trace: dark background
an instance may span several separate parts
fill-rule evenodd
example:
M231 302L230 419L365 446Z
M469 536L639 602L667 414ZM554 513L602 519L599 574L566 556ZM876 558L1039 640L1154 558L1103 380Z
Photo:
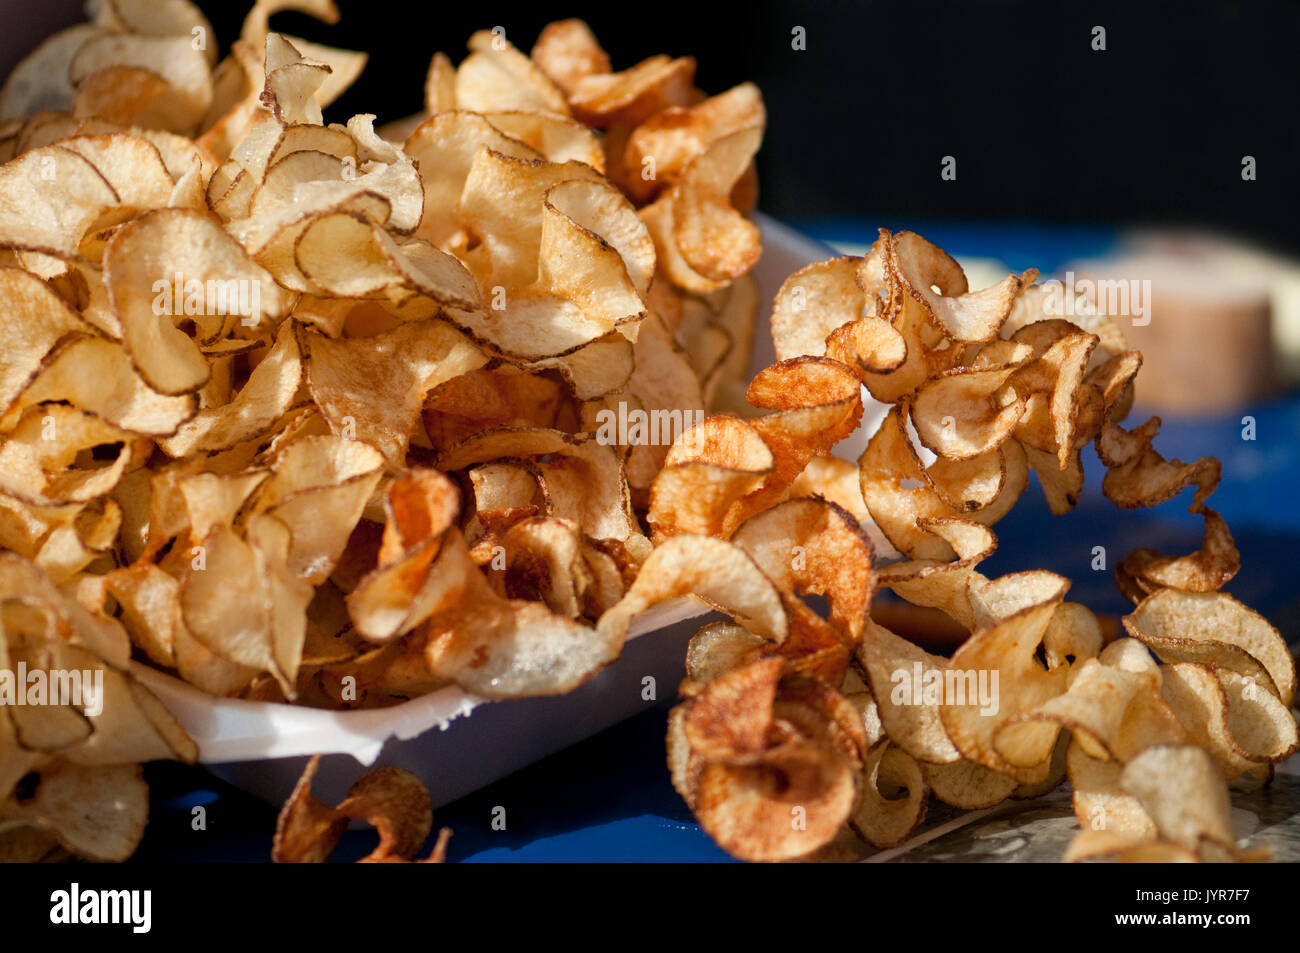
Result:
M1290 1L1058 3L1006 0L749 3L501 0L485 3L413 3L396 0L338 0L344 18L332 28L291 12L272 19L275 29L373 54L360 81L326 116L336 121L366 111L388 120L419 110L428 58L441 49L459 61L472 30L500 25L525 53L545 22L572 15L588 20L619 70L653 53L690 54L699 59L698 84L712 94L750 78L762 88L769 110L768 134L760 158L765 210L794 223L841 218L897 226L923 219L1185 224L1219 227L1300 251L1300 231L1294 224L1300 166L1300 3ZM224 47L235 37L247 3L202 1ZM27 1L0 5L24 11L16 18L33 30L60 0L32 9ZM957 157L957 182L940 181L940 161L945 154ZM1240 162L1247 153L1257 158L1257 181L1242 182ZM807 28L807 50L791 50L791 28ZM1090 49L1094 25L1106 27L1107 51Z

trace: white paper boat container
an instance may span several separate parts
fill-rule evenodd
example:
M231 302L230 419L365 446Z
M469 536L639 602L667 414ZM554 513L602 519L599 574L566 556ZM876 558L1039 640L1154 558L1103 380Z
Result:
M684 655L690 636L716 614L694 599L661 605L637 619L618 661L566 696L504 701L486 700L451 686L387 709L332 711L272 703L216 699L170 676L138 664L134 671L165 703L200 746L200 761L222 779L276 806L286 801L311 754L324 754L313 789L325 802L338 803L366 765L394 765L414 772L429 788L435 808L454 800L674 696L682 676ZM646 678L653 678L654 698L647 698Z
M435 807L450 802L674 696L684 673L684 652L690 636L714 614L699 600L687 599L658 606L635 620L619 661L566 696L491 702L452 686L383 710L330 711L280 704L214 698L170 676L138 664L134 672L160 697L198 744L201 762L226 781L277 806L286 800L311 754L324 755L313 789L326 801L335 804L368 765L395 765L414 772L429 788ZM755 271L761 299L750 373L775 360L768 324L771 301L783 280L796 269L833 254L829 249L764 216L758 218L764 233L764 254ZM864 433L876 429L872 420L837 451L852 460L865 445ZM866 416L878 419L883 408L869 404ZM646 698L647 677L654 678L654 699Z

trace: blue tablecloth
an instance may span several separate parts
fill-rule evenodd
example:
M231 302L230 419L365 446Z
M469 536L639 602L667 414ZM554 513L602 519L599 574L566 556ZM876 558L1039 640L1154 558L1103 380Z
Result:
M669 784L664 757L665 707L639 716L436 812L435 825L454 828L448 859L456 861L723 861L728 859L694 823L690 813ZM1293 646L1300 640L1300 604L1294 580L1295 555L1300 551L1300 508L1293 499L1300 486L1300 394L1209 420L1167 419L1156 445L1166 457L1188 460L1211 454L1223 461L1223 481L1209 503L1228 520L1242 555L1242 571L1226 589L1276 623ZM996 528L1000 549L981 569L990 576L1030 568L1049 568L1074 580L1070 597L1100 612L1124 613L1129 608L1111 581L1113 563L1138 546L1188 553L1200 545L1201 519L1185 512L1192 491L1151 511L1120 511L1101 496L1102 468L1092 451L1085 451L1087 482L1078 508L1063 517L1052 517L1034 481L1018 505ZM197 768L159 762L147 768L154 804L137 861L267 861L276 812ZM954 254L997 257L1016 270L1035 265L1048 273L1070 260L1103 252L1115 241L1113 233L1098 229L934 224L911 226ZM809 223L804 229L822 240L869 241L875 232L855 223ZM352 860L370 850L374 834L349 832L334 859ZM1107 548L1107 571L1092 570L1095 546ZM192 830L192 807L205 806L206 830ZM1255 440L1243 440L1244 415L1253 416ZM493 830L494 809L505 808L505 830ZM1146 419L1139 407L1129 421Z

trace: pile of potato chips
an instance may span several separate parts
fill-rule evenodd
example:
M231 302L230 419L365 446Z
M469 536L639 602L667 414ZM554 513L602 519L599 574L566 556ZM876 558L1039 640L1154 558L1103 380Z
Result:
M9 309L0 331L0 540L6 573L1 649L48 666L92 651L116 688L100 721L59 709L50 723L0 710L0 811L4 831L38 824L40 835L6 836L5 850L38 854L55 846L106 859L131 853L143 821L134 787L109 847L69 833L51 797L99 764L132 764L121 784L141 786L136 761L193 755L193 745L126 671L132 655L215 695L343 708L385 706L452 683L492 698L556 694L572 689L619 656L627 626L597 623L623 600L652 548L641 515L673 438L705 411L741 403L758 302L749 272L761 252L753 164L766 116L752 84L709 98L694 86L694 59L656 56L619 73L579 21L551 24L529 58L496 31L476 34L460 67L438 53L429 72L427 112L398 144L376 132L371 114L325 125L322 111L357 78L366 55L272 33L268 18L289 7L333 23L339 15L330 0L257 0L228 56L219 57L210 24L189 0L106 0L91 5L92 21L55 34L20 64L0 92L0 287ZM605 416L675 421L658 442L627 426L600 429Z
M437 53L427 75L425 116L376 132L371 114L325 125L322 112L363 70L366 55L272 33L268 18L289 6L335 22L331 0L257 0L228 56L219 57L210 25L188 0L100 0L90 22L55 34L16 69L0 93L0 282L10 312L0 329L0 660L104 672L107 704L95 718L71 706L0 711L0 853L123 858L138 842L147 802L137 763L161 756L194 760L193 742L127 671L132 654L212 694L344 708L388 705L449 684L500 699L567 692L617 658L634 616L656 603L694 594L732 617L697 633L668 739L672 779L707 831L735 856L765 861L827 855L857 837L879 847L901 844L922 820L930 795L962 809L1042 794L1070 775L1082 830L1070 857L1234 859L1227 784L1262 781L1296 747L1295 666L1274 628L1220 590L1239 568L1231 533L1206 501L1220 479L1217 461L1168 462L1152 447L1159 420L1124 430L1140 356L1087 300L1049 315L1053 294L1032 271L973 292L955 261L916 234L883 232L868 256L816 263L790 277L774 303L775 363L747 381L757 302L751 271L761 252L753 159L766 125L762 99L750 83L709 98L694 86L694 59L655 56L617 73L584 23L551 23L526 56L498 29L475 34L460 65ZM1115 570L1135 608L1113 641L1058 575L1034 570L989 580L977 570L1033 470L1055 513L1077 502L1089 442L1107 465L1104 493L1122 507L1152 506L1195 484L1205 546L1185 557L1139 549ZM381 833L374 860L409 859L432 828L426 800L399 774L365 779L337 809L313 800L310 768L281 817L277 858L324 858L349 818L368 819ZM950 660L932 655L871 617L878 586L970 634ZM855 468L829 453L860 425L863 389L893 407ZM862 522L869 517L905 559L877 566ZM903 670L927 690L904 702L890 690ZM995 707L955 690L994 685Z
M1117 324L1081 298L1060 318L1048 302L1062 293L1030 272L972 292L958 263L917 234L882 232L868 255L815 263L789 277L775 300L772 331L779 362L757 374L748 391L751 404L771 412L750 420L720 414L702 424L708 439L675 444L650 491L656 547L626 599L636 607L685 588L701 594L735 621L706 626L691 641L683 702L669 719L668 760L676 788L721 847L750 861L853 856L853 834L877 848L900 846L923 821L930 796L962 810L1046 794L1069 776L1081 829L1067 859L1178 860L1257 859L1237 847L1231 827L1229 786L1268 783L1273 766L1300 748L1293 712L1296 666L1276 628L1220 590L1240 567L1225 521L1205 504L1221 475L1217 460L1168 461L1152 447L1160 419L1124 430L1141 355L1127 348ZM1034 471L1054 513L1074 507L1083 483L1081 450L1092 442L1107 467L1103 493L1124 508L1154 506L1196 486L1191 511L1205 517L1204 545L1191 555L1171 556L1140 548L1116 567L1116 581L1136 608L1121 620L1127 636L1109 639L1090 609L1065 599L1070 581L1036 569L989 580L976 567L997 548L992 526L1013 507ZM870 617L876 586L960 629L965 639L950 659L934 655ZM857 426L860 384L891 409L855 467L825 454ZM904 559L875 567L858 519L869 516ZM824 619L802 600L823 595L830 610Z

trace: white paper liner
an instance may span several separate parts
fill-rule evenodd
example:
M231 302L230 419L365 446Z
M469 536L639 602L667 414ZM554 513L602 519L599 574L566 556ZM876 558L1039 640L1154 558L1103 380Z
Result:
M453 685L389 708L348 711L331 711L281 703L259 702L214 697L172 676L139 663L132 663L132 673L160 698L199 746L201 763L218 763L324 754L348 754L367 767L374 761L390 736L405 741L436 727L444 730L456 719L470 714L478 705L509 703L482 698ZM692 597L659 604L634 619L629 630L629 640L712 611L706 604Z

